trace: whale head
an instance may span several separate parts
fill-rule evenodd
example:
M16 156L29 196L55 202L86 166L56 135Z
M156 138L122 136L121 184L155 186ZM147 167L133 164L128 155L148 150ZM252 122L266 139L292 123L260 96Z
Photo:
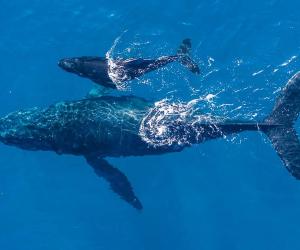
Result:
M30 150L53 150L51 139L52 139L50 130L42 127L47 125L46 120L43 120L44 110L39 108L32 108L32 109L16 111L9 114L4 117L0 118L0 142L4 143L4 144L18 147L23 149Z
M83 77L94 78L95 78L95 73L96 75L103 66L106 71L105 65L106 67L106 59L101 57L87 56L83 56L81 57L67 58L59 60L58 65L59 67L68 72L76 74Z
M113 82L109 74L109 68L108 59L104 57L90 56L80 56L82 57L67 58L59 60L58 65L61 68L65 71L79 76L85 78L87 78L98 84L108 88L116 89L118 87Z
M67 58L59 60L58 65L59 67L68 72L78 74L80 75L81 73L84 62L81 58Z

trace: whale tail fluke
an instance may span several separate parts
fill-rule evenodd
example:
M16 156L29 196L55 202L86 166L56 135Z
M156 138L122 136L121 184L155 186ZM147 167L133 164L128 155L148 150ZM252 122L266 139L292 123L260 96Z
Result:
M300 70L291 78L281 92L275 103L274 107L272 111L269 116L265 120L265 122L276 124L276 123L281 124L285 126L292 126L297 119L299 115L300 111Z
M274 124L279 125L275 127L271 127L267 129L263 129L263 132L267 135L271 142L274 148L288 170L295 178L300 179L300 143L296 131L293 126L297 119L299 115L300 111L300 72L298 72L289 80L287 84L282 91L276 102L272 111L269 116L265 118L264 122L270 124Z
M191 39L184 39L179 47L177 51L177 55L179 58L179 62L185 67L195 74L199 74L200 72L199 66L192 60L190 56L191 48Z

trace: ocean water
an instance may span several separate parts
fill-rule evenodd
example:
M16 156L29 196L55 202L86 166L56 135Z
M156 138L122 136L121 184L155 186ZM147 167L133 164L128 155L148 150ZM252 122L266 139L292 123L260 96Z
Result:
M300 183L289 174L263 134L255 132L245 132L239 135L211 141L186 149L182 152L157 156L118 158L110 158L109 162L126 173L144 206L144 211L138 212L121 200L109 190L107 183L96 176L82 157L58 155L52 152L31 152L0 145L0 249L7 250L68 250L121 249L125 250L180 249L192 250L243 249L300 249L299 235ZM56 0L6 1L0 0L0 34L1 116L13 111L38 106L45 107L58 101L82 99L93 86L92 82L64 72L57 65L57 60L66 57L88 55L104 56L114 43L113 57L156 57L175 53L182 39L191 37L193 46L192 56L201 66L201 75L195 76L176 63L131 82L127 89L118 94L133 94L157 101L165 98L173 102L184 102L200 99L199 107L206 112L233 118L261 119L269 113L280 90L289 78L300 69L300 35L299 2L295 0L240 1L236 0L221 1L195 0L136 1Z

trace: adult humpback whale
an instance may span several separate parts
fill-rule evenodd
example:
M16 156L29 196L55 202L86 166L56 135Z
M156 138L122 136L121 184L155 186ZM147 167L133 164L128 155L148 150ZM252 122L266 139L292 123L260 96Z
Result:
M270 115L260 122L233 121L218 117L213 117L193 112L187 119L180 113L175 113L166 117L162 116L162 110L151 102L134 96L123 96L119 97L107 96L76 101L58 103L45 109L35 108L11 113L0 119L0 141L7 145L11 145L28 150L49 150L61 154L70 154L84 156L89 164L93 167L97 175L109 182L112 190L137 209L142 209L142 205L135 194L131 185L125 175L106 161L104 157L137 156L161 154L180 151L193 144L201 143L207 140L245 131L262 131L268 136L287 169L297 178L300 179L300 144L293 125L300 113L300 72L290 79L278 98ZM176 140L165 140L169 138Z
M196 74L200 73L199 67L190 57L191 43L191 39L184 39L177 51L177 54L172 56L163 56L156 59L144 59L140 58L136 59L135 58L125 59L117 58L119 59L112 59L104 57L87 56L71 58L62 59L57 63L61 68L68 72L76 74L82 77L87 78L102 86L109 88L117 89L120 83L132 80L145 74L160 68L174 61L178 61L192 72Z

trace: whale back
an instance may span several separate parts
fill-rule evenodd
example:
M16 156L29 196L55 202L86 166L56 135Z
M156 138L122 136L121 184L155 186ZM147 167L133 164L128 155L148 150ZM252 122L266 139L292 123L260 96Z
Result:
M0 120L0 141L6 144L12 145L29 150L52 150L60 154L67 154L84 155L94 153L100 155L107 155L111 156L132 154L131 146L135 145L136 154L145 149L146 143L141 140L138 134L140 122L151 106L151 103L141 98L130 96L114 97L110 95L101 97L76 101L62 102L52 105L45 109L36 108L28 110L13 112Z

